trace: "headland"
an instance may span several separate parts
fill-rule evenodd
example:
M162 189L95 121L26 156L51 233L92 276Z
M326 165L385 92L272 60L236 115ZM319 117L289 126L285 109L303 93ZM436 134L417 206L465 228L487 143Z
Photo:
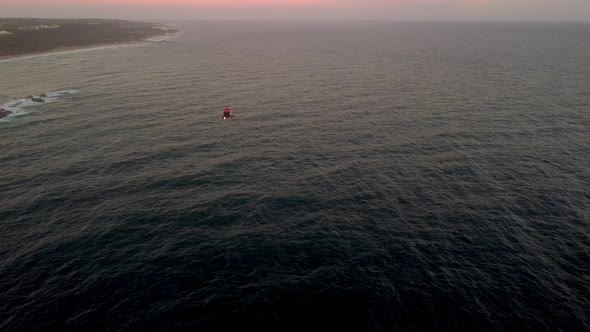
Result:
M177 31L160 23L140 22L109 19L47 19L25 18L0 18L0 59L4 58L66 50L99 46L131 43L144 41L150 38L176 33Z

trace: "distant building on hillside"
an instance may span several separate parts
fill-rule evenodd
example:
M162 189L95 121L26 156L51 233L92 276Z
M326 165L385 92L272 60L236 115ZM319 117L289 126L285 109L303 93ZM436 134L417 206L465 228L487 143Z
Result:
M36 30L42 30L51 29L51 30L60 28L60 26L55 24L51 25L46 25L40 24L38 25L22 27L19 27L19 30L27 31Z

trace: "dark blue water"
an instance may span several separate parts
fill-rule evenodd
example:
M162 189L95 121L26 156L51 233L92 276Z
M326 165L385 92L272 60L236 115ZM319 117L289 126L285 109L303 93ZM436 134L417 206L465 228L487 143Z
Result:
M75 90L0 123L0 330L214 331L253 328L260 330L348 330L352 331L437 330L590 330L590 25L529 24L450 24L184 23L177 26L183 33L168 43L121 47L0 62L0 103L50 91ZM238 119L221 122L221 108L231 97Z

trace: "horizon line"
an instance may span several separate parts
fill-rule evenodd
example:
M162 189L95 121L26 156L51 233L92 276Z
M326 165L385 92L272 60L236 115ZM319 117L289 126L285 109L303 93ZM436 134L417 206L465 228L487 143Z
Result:
M524 24L529 23L560 24L590 24L590 21L568 20L550 20L528 19L517 20L511 19L488 19L484 20L478 19L381 19L357 18L329 18L325 19L311 18L307 19L303 18L291 18L287 19L271 18L259 18L255 19L235 18L180 18L176 19L166 18L155 18L151 17L141 18L113 18L101 17L83 16L73 17L69 16L63 17L36 17L14 16L0 16L0 19L33 19L62 20L88 19L105 20L144 21L169 22L218 22L261 23L301 23L299 22L312 23L493 23Z

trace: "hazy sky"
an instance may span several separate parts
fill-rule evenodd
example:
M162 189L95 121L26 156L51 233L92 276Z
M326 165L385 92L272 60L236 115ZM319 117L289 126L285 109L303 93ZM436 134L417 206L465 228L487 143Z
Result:
M500 20L523 21L579 21L590 22L590 0L0 0L0 17L89 17L151 19L268 19L277 20L292 19L329 20L352 19L385 20Z

